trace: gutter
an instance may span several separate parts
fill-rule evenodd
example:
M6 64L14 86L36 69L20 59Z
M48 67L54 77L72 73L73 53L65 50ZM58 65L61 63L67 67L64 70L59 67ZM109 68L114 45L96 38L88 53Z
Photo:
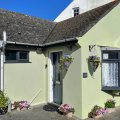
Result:
M10 44L22 45L31 46L37 46L42 47L42 45L40 44L34 44L28 43L16 42L8 41L5 43Z
M77 39L75 38L69 38L67 39L61 40L48 43L43 44L43 47L47 46L51 46L52 45L64 43L73 41L77 41Z
M77 38L70 38L62 40L61 40L48 43L42 44L34 44L28 43L16 42L8 41L5 43L10 44L23 45L30 46L39 47L43 48L49 46L57 44L65 43L68 42L77 41Z

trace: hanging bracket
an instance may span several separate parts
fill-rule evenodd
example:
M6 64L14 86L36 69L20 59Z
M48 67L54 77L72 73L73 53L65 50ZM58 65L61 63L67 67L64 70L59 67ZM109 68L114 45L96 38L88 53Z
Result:
M96 45L89 45L89 51L91 52L93 48L95 48Z

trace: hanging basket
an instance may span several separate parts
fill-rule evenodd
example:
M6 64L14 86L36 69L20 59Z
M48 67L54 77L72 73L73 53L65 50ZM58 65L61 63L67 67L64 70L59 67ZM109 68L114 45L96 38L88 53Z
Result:
M95 72L98 67L100 63L100 58L96 56L90 56L88 60L88 61L90 65L90 66L94 72Z
M64 67L67 71L70 65L73 61L73 58L71 56L67 55L62 57L61 56L60 63L60 68Z
M66 117L71 118L73 117L73 112L67 112L69 113L65 114Z
M89 61L89 63L93 71L95 72L99 65L100 61Z

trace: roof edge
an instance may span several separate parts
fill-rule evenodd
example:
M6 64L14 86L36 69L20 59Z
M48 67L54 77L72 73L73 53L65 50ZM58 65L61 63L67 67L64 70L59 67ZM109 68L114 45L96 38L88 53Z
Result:
M7 41L6 44L13 44L11 45L15 44L13 45L19 45L28 46L39 47L44 48L45 47L54 45L68 42L77 41L78 41L78 39L74 37L72 38L70 38L57 41L43 44L33 44L29 43L15 42Z

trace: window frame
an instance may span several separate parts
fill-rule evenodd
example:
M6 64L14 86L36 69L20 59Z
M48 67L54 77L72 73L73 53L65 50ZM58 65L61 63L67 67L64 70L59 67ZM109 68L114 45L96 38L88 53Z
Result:
M101 71L101 84L102 90L107 91L105 90L109 91L120 90L120 50L102 50L102 63L106 63L117 62L118 64L118 87L116 86L117 87L103 86L102 84L102 80L103 82L102 77L102 68ZM113 52L113 51L118 53L118 59L103 59L103 55L104 53L108 53Z
M29 63L29 51L23 50L6 50L5 53L5 63ZM6 52L9 51L16 51L16 60L6 60ZM27 54L27 59L20 59L20 53L22 52L26 52Z
M73 10L73 17L78 16L80 13L80 8L78 7L74 7ZM77 10L78 8L78 12L75 12L75 10ZM75 15L76 14L78 15Z

